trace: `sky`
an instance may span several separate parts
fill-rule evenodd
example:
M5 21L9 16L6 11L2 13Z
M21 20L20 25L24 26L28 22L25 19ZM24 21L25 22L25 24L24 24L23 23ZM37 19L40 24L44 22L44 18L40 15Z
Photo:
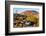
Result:
M20 13L24 11L29 10L39 11L39 9L37 8L13 8L13 13L15 13L19 12Z

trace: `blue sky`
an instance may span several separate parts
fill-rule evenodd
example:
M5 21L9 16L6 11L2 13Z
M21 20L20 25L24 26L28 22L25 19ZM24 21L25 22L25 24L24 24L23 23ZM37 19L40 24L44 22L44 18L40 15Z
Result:
M27 10L32 10L39 11L39 9L37 8L13 8L13 13L20 12Z

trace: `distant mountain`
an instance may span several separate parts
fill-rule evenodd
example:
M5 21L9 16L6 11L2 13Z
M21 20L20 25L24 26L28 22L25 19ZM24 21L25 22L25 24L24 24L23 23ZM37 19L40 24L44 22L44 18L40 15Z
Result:
M27 10L21 13L18 14L25 14L30 15L30 14L34 15L38 15L39 13L37 11L33 11Z
M39 13L38 12L33 10L34 11L28 10L24 11L23 12L14 14L14 16L22 16L27 15L31 15L39 17Z

